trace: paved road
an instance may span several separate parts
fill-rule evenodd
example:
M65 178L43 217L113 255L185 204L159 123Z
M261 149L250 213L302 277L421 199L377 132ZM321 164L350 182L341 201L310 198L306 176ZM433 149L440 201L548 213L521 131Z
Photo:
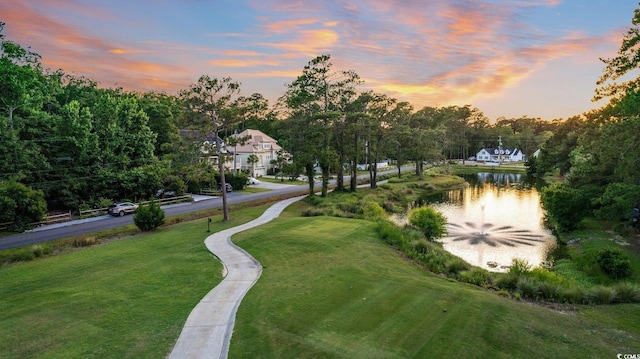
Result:
M202 299L191 312L175 345L169 357L171 359L198 358L227 358L237 310L243 298L249 290L258 280L262 272L262 268L259 262L241 248L232 243L231 236L237 233L266 223L277 217L290 204L303 198L302 196L278 202L269 208L258 218L245 224L212 234L205 239L205 246L224 264L225 278Z
M105 215L88 220L82 220L67 222L63 225L47 226L30 231L5 237L0 238L0 250L13 248L50 241L63 238L106 230L123 226L133 224L133 215L128 215L121 217L114 217ZM288 185L285 187L277 188L264 192L250 194L246 194L235 192L228 193L228 204L231 205L282 195L292 195L303 192L308 190L308 185ZM167 217L190 213L209 209L222 207L222 198L218 197L211 197L210 199L176 205L167 206L163 208Z
M35 230L0 238L0 250L14 248L90 233L106 230L133 224L133 216L129 215L121 217L102 216L89 221L85 220L68 222L62 226L50 226ZM234 192L228 193L228 204L231 205L283 195L294 196L308 191L308 184L298 185L276 184L269 184L263 181L259 186L271 187L269 191L249 194ZM208 200L187 203L180 205L174 205L164 208L167 217L185 214L209 209L222 207L222 198L215 197ZM386 171L382 171L378 174L397 173L397 169ZM403 167L402 171L411 171L413 167ZM345 185L349 184L349 177L345 175ZM358 179L366 179L369 175L361 175ZM316 182L315 188L320 190L320 182Z

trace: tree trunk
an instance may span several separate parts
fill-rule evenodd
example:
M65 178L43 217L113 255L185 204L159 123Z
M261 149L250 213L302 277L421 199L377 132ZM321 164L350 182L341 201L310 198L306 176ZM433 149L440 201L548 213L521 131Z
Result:
M315 194L314 189L315 180L314 179L314 169L313 164L306 164L305 166L307 178L308 179L309 191L309 196L313 196Z
M350 183L350 189L352 192L356 192L357 188L357 171L358 151L359 135L356 130L356 133L354 133L354 150L353 159L352 157L350 172L351 172Z
M322 197L326 197L328 193L328 189L329 177L330 176L329 171L329 167L325 165L323 165L322 167L321 165L322 175L322 186L321 195Z
M229 217L227 201L226 185L226 181L224 171L224 165L222 157L222 153L218 153L218 168L220 173L221 183L221 187L223 202L223 221L225 222L229 221Z
M339 191L344 191L344 165L343 167L344 159L344 151L341 151L339 155L339 166L337 174L336 189Z

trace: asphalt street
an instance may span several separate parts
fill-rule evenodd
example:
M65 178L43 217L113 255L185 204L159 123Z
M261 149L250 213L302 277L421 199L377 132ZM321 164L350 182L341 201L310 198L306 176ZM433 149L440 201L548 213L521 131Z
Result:
M133 224L133 215L128 215L121 217L114 217L106 215L91 219L66 222L62 225L45 226L29 231L0 238L0 250L8 249L42 243L59 239L107 230ZM227 194L228 205L233 205L273 197L287 195L292 196L302 194L308 191L308 184L294 185L263 182L256 187L267 187L269 191L257 193L247 193L231 192ZM209 209L222 207L222 197L212 197L209 199L196 201L182 204L163 207L166 217L175 216ZM379 175L390 173L396 173L397 169L385 171L380 171ZM403 167L402 172L414 169L411 167ZM349 177L345 176L344 183L348 187ZM315 182L315 189L320 189L320 182ZM368 175L357 176L361 179L368 179ZM335 185L335 179L330 183Z
M114 217L105 215L85 220L78 220L67 222L61 225L45 226L21 233L0 238L0 250L19 247L46 242L58 239L111 229L133 224L133 215L126 215L122 217ZM227 203L231 205L277 196L299 194L308 189L308 185L282 185L265 192L247 194L236 192L227 193ZM209 199L196 201L182 204L163 207L166 217L180 215L209 209L222 207L222 197L212 197Z

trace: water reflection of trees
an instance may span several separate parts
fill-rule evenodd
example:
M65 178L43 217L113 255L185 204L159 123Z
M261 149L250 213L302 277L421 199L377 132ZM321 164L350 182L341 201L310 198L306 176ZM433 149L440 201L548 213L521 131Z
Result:
M479 198L482 194L488 190L495 189L501 190L505 189L524 190L539 189L547 184L537 178L517 173L504 173L482 172L475 174L469 174L461 175L470 186L467 188L435 193L423 193L415 202L410 204L412 208L424 206L433 203L449 203L455 205L464 205L466 196L470 196L472 200ZM497 191L499 197L502 191Z

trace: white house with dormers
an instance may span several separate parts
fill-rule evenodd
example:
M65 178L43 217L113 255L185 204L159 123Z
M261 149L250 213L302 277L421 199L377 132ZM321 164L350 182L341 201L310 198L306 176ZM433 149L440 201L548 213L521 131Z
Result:
M525 157L524 153L520 150L516 148L482 148L476 155L476 161L493 162L520 162L525 161Z
M263 176L267 174L267 170L274 167L270 161L277 159L278 153L283 148L278 145L276 140L258 130L247 129L239 133L231 136L245 142L240 142L235 146L227 145L227 151L232 154L235 154L235 165L236 169L246 171L251 175L257 177ZM255 155L259 161L255 163L249 163L248 159L251 155ZM231 166L233 166L234 160L230 158Z

